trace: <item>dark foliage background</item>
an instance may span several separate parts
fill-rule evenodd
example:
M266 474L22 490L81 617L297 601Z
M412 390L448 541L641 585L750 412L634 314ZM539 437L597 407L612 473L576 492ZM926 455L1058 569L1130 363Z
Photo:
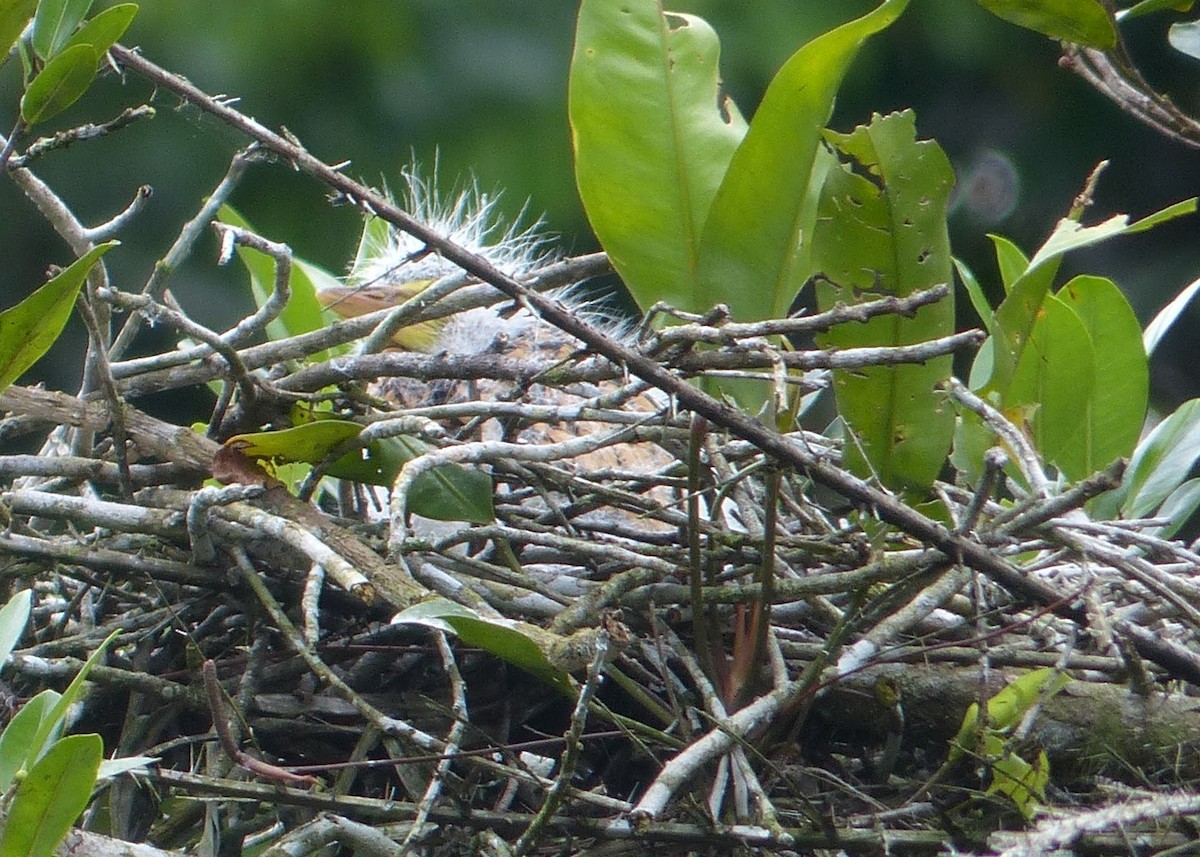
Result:
M413 158L428 165L437 157L444 184L473 172L485 188L506 188L503 207L515 214L528 199L572 253L596 248L573 186L565 97L576 5L492 0L467 7L426 0L364 0L348 5L306 0L261 0L251 4L146 2L125 41L209 91L239 97L241 108L270 126L284 125L329 163L349 160L352 174L382 183ZM1198 191L1200 156L1137 124L1059 65L1056 44L1002 22L965 0L917 0L897 25L867 46L845 86L833 124L845 130L879 112L913 106L921 134L938 139L956 165L965 194L951 223L955 250L987 281L994 280L987 231L1002 232L1031 252L1063 213L1096 161L1111 158L1093 217L1124 210L1138 216ZM53 154L36 168L83 216L103 220L123 208L137 186L147 182L156 190L149 209L109 262L123 288L136 290L204 195L215 185L243 139L131 77L124 85L111 75L61 119L60 126L108 118L125 105L151 99L159 115L110 138ZM762 0L735 3L699 0L668 5L706 17L723 37L723 76L741 109L749 116L775 70L804 40L875 5L866 1ZM279 165L254 168L234 202L260 231L337 272L352 255L360 223L353 210L331 208L316 185ZM1067 273L1088 269L1116 278L1143 320L1200 273L1197 221L1193 217L1068 260ZM66 249L10 183L0 185L4 306L39 284L47 261L68 262ZM201 253L174 276L171 290L199 320L219 326L234 318L248 303L241 270L215 268L215 240L208 239ZM1163 15L1126 29L1132 49L1150 79L1188 108L1200 107L1200 65L1168 48ZM1155 396L1163 408L1196 393L1200 382L1189 362L1197 328L1194 315L1171 336L1155 369ZM25 380L71 389L83 339L76 329ZM16 113L18 64L0 69L0 124L10 128Z

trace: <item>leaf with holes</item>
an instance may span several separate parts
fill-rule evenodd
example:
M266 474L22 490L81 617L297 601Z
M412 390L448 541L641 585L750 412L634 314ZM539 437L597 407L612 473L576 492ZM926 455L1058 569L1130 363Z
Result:
M945 217L954 177L949 161L934 141L916 141L914 115L907 111L880 117L848 134L827 133L829 140L848 162L830 171L822 195L812 243L814 266L824 273L817 287L818 309L827 310L838 304L854 304L883 295L903 296L951 281L954 276ZM857 441L846 445L847 462L858 472L874 474L888 487L922 490L930 486L946 460L954 430L954 410L936 388L951 374L952 359L947 355L916 365L882 366L834 373L833 382L839 411ZM873 346L905 346L954 333L954 303L948 298L919 310L910 318L892 314L861 323L839 325L817 339L821 347L838 349Z

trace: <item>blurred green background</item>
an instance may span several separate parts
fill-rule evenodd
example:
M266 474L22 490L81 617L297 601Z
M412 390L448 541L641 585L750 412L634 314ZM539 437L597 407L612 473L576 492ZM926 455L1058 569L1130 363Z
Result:
M286 126L316 155L373 184L387 182L412 158L429 165L437 156L443 185L473 173L485 189L505 188L502 206L515 214L528 200L571 253L596 249L574 189L565 98L576 4L497 1L462 4L417 0L190 2L147 0L123 42L210 92L238 98L240 109L272 127ZM916 0L899 23L869 44L850 73L832 125L845 130L877 113L913 106L921 135L939 140L958 170L960 195L951 223L954 248L987 283L995 280L987 231L1001 232L1032 252L1067 209L1096 161L1110 159L1091 218L1119 211L1139 216L1198 191L1200 156L1138 124L1057 64L1058 45L992 17L968 0ZM236 133L134 77L108 75L71 111L55 119L55 127L108 119L126 105L150 102L159 114L110 138L73 146L38 163L35 169L88 221L99 222L121 210L141 183L155 188L147 210L108 260L121 288L136 291L244 142ZM750 115L774 72L797 47L816 34L873 7L873 2L812 0L695 1L668 5L709 19L723 39L723 78L744 114ZM352 209L331 207L321 186L279 164L254 166L232 201L265 236L289 243L298 254L340 273L353 253L361 221ZM1120 282L1143 321L1200 273L1196 217L1068 259L1063 276L1083 270L1107 274ZM11 304L39 283L46 266L70 261L64 246L10 182L0 186L3 306ZM249 307L243 271L215 266L216 242L210 235L170 283L176 298L201 321L221 328ZM1164 34L1170 17L1154 16L1126 29L1132 50L1151 80L1187 109L1200 107L1200 64L1170 50ZM1197 326L1176 329L1154 367L1155 395L1163 407L1200 392L1193 354ZM83 333L74 329L26 379L69 390L77 383ZM12 127L19 99L18 64L10 62L0 72L0 127ZM164 348L171 338L160 330L138 343L142 351Z

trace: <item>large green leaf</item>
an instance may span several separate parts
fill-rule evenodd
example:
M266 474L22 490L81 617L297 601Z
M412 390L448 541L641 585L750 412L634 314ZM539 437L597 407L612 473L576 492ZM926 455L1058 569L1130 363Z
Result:
M1012 382L1002 404L1009 417L1025 427L1044 458L1059 463L1060 457L1071 466L1075 463L1074 452L1068 448L1075 438L1077 424L1090 405L1096 376L1096 357L1088 331L1076 313L1056 296L1048 296L1044 302L1028 341L1014 372ZM1075 472L1059 464L1070 478L1088 474Z
M98 734L86 734L63 737L35 764L18 786L11 802L0 838L0 857L50 857L89 802L103 754L103 742Z
M570 692L571 684L568 674L550 662L534 635L538 629L509 619L485 617L468 608L438 596L405 609L393 618L393 624L417 624L455 635L465 643L494 655L542 679L563 692Z
M37 0L0 0L0 56L6 56L19 37L34 14L37 7Z
M569 111L574 143L577 184L591 224L614 266L643 310L659 299L688 310L708 307L694 292L699 240L711 201L746 127L735 105L719 92L718 37L704 21L692 16L665 12L656 0L582 0L579 13L569 87Z
M950 162L935 142L915 140L915 118L911 110L879 118L847 135L829 133L828 139L854 163L831 170L825 183L812 242L814 266L825 273L817 288L818 309L827 310L839 303L852 304L884 294L902 296L952 281L952 263L945 217L954 177ZM952 359L946 355L918 365L886 366L833 373L839 413L853 431L857 443L847 443L847 462L858 471L868 470L891 488L927 489L946 461L954 429L953 408L934 389L952 373ZM953 300L947 299L919 310L911 319L891 314L862 323L840 325L817 339L823 347L903 346L952 334L955 324Z
M66 44L72 34L83 20L92 4L93 0L40 0L37 5L30 41L34 50L39 57L48 61Z
M1116 45L1117 35L1112 16L1098 0L977 0L981 5L999 17L1052 38L1107 51Z
M1057 296L1076 313L1087 330L1093 346L1095 374L1092 393L1085 410L1076 416L1077 428L1073 439L1057 454L1056 463L1069 478L1080 478L1106 467L1118 458L1130 455L1135 448L1145 420L1149 389L1149 368L1137 317L1119 288L1108 278L1080 275L1068 282Z
M896 20L908 4L908 0L887 0L874 11L822 35L800 48L785 64L772 81L714 199L702 235L699 264L699 288L692 309L702 309L716 302L728 302L738 320L755 320L783 315L813 270L808 259L820 188L831 159L822 155L821 132L831 114L834 99L845 73L864 41Z
M105 253L120 242L110 241L93 249L50 280L18 304L0 313L0 391L6 388L35 363L51 347L66 325L77 297L91 268Z
M96 75L99 55L90 44L77 44L63 50L55 55L28 85L20 104L21 115L26 125L31 126L48 119L68 108L86 92Z

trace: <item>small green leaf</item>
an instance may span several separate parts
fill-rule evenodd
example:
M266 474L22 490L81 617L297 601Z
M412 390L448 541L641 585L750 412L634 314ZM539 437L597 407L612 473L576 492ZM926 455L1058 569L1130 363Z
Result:
M382 218L370 214L365 219L354 263L351 267L350 271L358 271L378 257L382 249L387 247L390 228L390 224Z
M1117 11L1116 16L1118 22L1162 11L1178 11L1183 12L1190 11L1194 4L1194 0L1142 0L1129 8Z
M0 838L0 857L50 857L89 802L103 754L103 742L98 734L83 734L62 738L36 763L17 787Z
M95 77L99 56L91 45L79 44L65 49L54 56L29 84L21 100L21 116L27 126L33 126L63 111L73 104L87 91Z
M1170 303L1157 313L1153 320L1146 326L1143 336L1143 345L1147 356L1152 356L1160 342L1200 289L1200 279L1197 279L1179 293Z
M268 337L273 340L283 339L323 328L326 324L321 305L316 296L317 290L316 280L337 283L336 278L316 265L294 257L289 280L290 297L281 314L267 326ZM276 269L275 259L255 249L239 244L236 248L239 257L249 273L251 292L257 306L261 308L273 294ZM232 206L224 205L218 215L218 221L255 232L253 228ZM328 354L319 354L309 358L314 361L326 359Z
M482 649L540 678L560 690L570 693L571 683L568 674L551 663L533 635L539 629L508 619L487 617L454 602L438 597L417 604L405 609L393 618L393 624L417 624L455 635L468 645Z
M1117 36L1113 18L1098 0L978 0L981 6L1003 19L1052 38L1102 50L1107 50L1116 46Z
M52 345L64 328L88 273L99 258L120 242L110 241L93 249L39 288L18 304L0 313L0 391L9 386L38 360Z
M695 294L698 247L710 204L747 126L735 106L719 89L717 36L701 18L664 11L656 0L583 0L580 6L569 82L569 110L575 154L576 181L591 225L638 305L644 310L659 299L693 312L710 306Z
M92 5L93 0L40 0L37 6L31 37L31 44L36 54L44 61L48 61L57 54L83 20Z
M0 56L6 56L23 32L28 23L33 16L37 6L37 0L0 0Z
M972 305L984 326L994 337L995 325L994 312L978 280L970 269L961 260L954 258L954 266L967 292Z
M0 666L2 666L23 635L29 619L31 608L32 590L26 589L15 594L0 610Z
M1171 493L1155 512L1154 517L1166 519L1168 523L1147 533L1161 539L1171 539L1189 520L1200 506L1200 478L1193 478L1183 483Z
M229 438L224 445L235 447L243 454L250 458L276 461L318 463L325 459L334 448L358 436L364 427L354 422L334 419L319 419L312 422L286 429L242 434Z
M1095 374L1090 397L1085 410L1077 414L1075 434L1054 460L1069 478L1082 478L1106 467L1118 458L1129 456L1135 448L1145 420L1149 391L1149 367L1137 318L1125 297L1112 281L1104 277L1080 276L1068 281L1057 296L1076 313L1087 330L1093 346ZM1075 366L1073 370L1082 374L1084 366Z
M58 692L48 689L41 692L31 699L16 713L0 735L0 793L7 792L16 774L30 763L34 738L61 697ZM51 732L51 740L57 737L57 732Z
M159 759L155 757L143 756L129 756L101 761L97 774L97 780L111 779L125 773L137 772L142 773L150 766L158 763Z
M1029 266L1029 260L1019 248L1010 240L1002 236L994 234L987 235L994 244L997 262L1005 293L1010 292L1012 287Z
M991 782L985 794L1002 794L1010 799L1027 821L1032 818L1037 808L1045 800L1045 788L1049 781L1049 760L1044 750L1040 750L1035 760L1032 764L1011 750L1001 747L997 754L989 747Z
M113 6L98 13L75 32L64 46L64 51L76 45L90 45L96 53L99 60L125 32L137 14L138 6L134 3L121 3Z
M1159 507L1185 480L1200 457L1200 399L1193 399L1183 404L1164 420L1139 444L1127 469L1121 489L1124 498L1121 509L1123 517L1131 519L1152 515Z

